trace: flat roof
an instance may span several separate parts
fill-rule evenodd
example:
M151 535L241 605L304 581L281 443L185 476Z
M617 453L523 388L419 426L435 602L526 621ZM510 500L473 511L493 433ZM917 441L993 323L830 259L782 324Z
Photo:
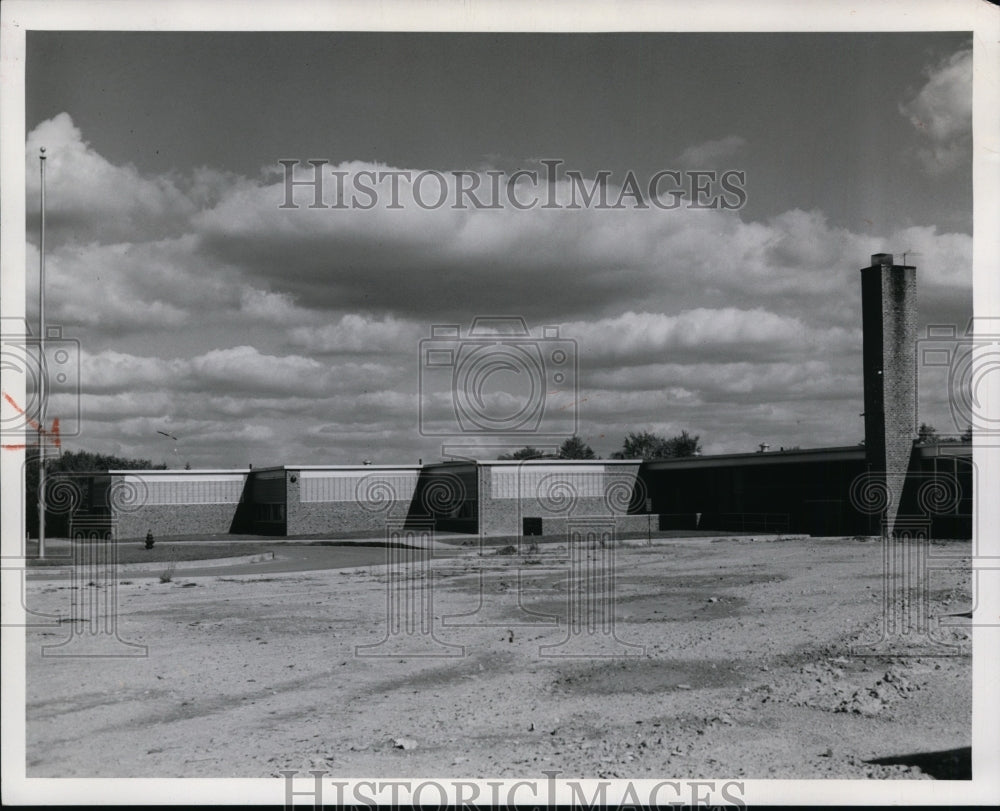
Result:
M484 465L528 465L535 464L542 465L563 464L586 465L598 465L603 466L610 465L641 464L643 459L573 459L551 458L536 458L534 459L512 460L477 460L475 464Z
M550 458L534 458L536 459L513 460L482 459L478 460L448 460L424 464L423 468L447 466L484 466L545 465L562 464L602 466L620 464L628 464L633 465L642 463L643 459L630 459L626 460L610 459L572 459Z
M808 449L795 449L746 453L680 457L675 458L646 461L647 469L669 468L673 469L724 464L729 464L738 466L779 464L797 461L802 462L857 461L865 459L865 447L861 445Z
M250 473L250 468L240 468L236 469L134 469L99 471L81 471L81 473L85 472L115 474L172 475L213 474L233 474Z
M292 471L315 470L420 470L425 465L413 464L402 464L396 465L376 464L368 465L346 464L342 465L331 464L329 465L286 465L272 466L265 468L255 468L250 472L255 472L279 470Z
M864 461L866 450L864 445L784 450L675 458L646 461L646 469L679 469L721 465L744 466L780 464L794 462ZM966 442L947 441L913 446L921 458L945 457L954 458L972 457L972 443Z

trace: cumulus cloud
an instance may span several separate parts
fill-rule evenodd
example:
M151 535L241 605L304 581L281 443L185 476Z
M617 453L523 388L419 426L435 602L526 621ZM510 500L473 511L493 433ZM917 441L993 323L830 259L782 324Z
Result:
M308 395L323 397L365 388L373 389L392 380L397 372L396 366L375 362L327 364L311 357L296 355L270 355L248 345L212 349L190 358L168 358L149 355L138 355L112 350L95 353L84 352L81 361L82 391L101 393L117 391L195 391L210 396L224 391L254 393L280 398Z
M50 222L47 303L49 320L83 342L82 445L145 457L161 452L155 431L165 429L184 439L189 459L205 465L434 458L438 444L418 435L419 345L435 324L460 324L463 337L476 316L521 315L536 339L544 326L559 326L561 339L575 341L580 363L575 402L582 432L602 454L615 450L628 427L700 433L707 450L750 450L759 441L807 445L855 441L861 387L858 270L872 253L888 250L917 264L921 294L932 312L962 312L971 291L971 237L918 224L874 237L833 225L821 211L791 208L766 220L749 221L739 212L718 210L498 209L421 208L402 183L399 209L377 206L371 210L309 209L307 188L297 209L282 209L284 186L280 176L247 178L207 168L152 178L104 159L64 114L42 124L29 137L29 202L38 143L49 147ZM933 137L944 143L963 138L960 124L948 118L945 101L929 90L915 94L906 109L934 111ZM450 379L426 401L432 428L455 422ZM687 150L689 160L721 160L744 145L732 136ZM483 407L509 410L517 393L490 392ZM942 88L959 67L948 63L926 85ZM348 161L338 171L386 171L392 167ZM552 189L558 201L569 203L573 191L564 179ZM608 199L616 199L621 177L608 182ZM37 249L29 245L28 269L37 268ZM835 401L844 404L835 417L822 419ZM380 201L390 200L388 185L381 185Z
M844 349L854 338L850 331L840 328L817 330L808 328L799 317L776 314L762 309L746 310L729 307L718 309L696 308L674 316L659 313L627 312L615 317L589 322L575 322L567 325L566 334L574 336L584 356L592 360L640 361L654 355L737 357L757 356L770 357L790 351L800 355L824 345L835 351Z
M711 140L689 147L682 152L677 160L677 165L685 168L698 169L718 169L720 162L737 154L746 144L746 140L739 136L732 135L719 139Z
M922 135L926 144L917 154L925 169L934 174L954 169L968 159L971 142L972 114L972 48L965 48L926 69L927 82L900 104L900 111Z
M773 400L817 397L830 398L853 396L860 381L859 369L853 368L839 368L838 357L827 360L732 362L658 363L597 369L588 374L582 390L589 398L591 391L635 391L664 388L664 380L687 391L698 391L700 402L749 401L755 398Z
M345 314L336 322L304 327L294 327L289 330L289 337L292 344L314 352L333 354L396 352L407 351L415 357L422 329L420 325L388 316L380 319L360 314Z
M251 287L242 287L238 271L205 259L198 250L196 237L190 234L161 240L106 243L64 243L46 251L46 314L52 322L89 330L91 335L102 334L117 336L158 328L173 329L192 326L211 316L217 320L238 312L242 302L258 303L253 316L261 319L266 293ZM29 244L26 256L29 278L36 287L37 247ZM29 299L29 312L35 313L35 292Z
M483 314L516 313L535 320L620 312L641 302L673 313L711 296L720 303L738 297L752 304L801 307L806 300L844 288L844 271L872 251L869 238L831 226L820 212L790 211L765 223L744 222L735 212L716 210L515 209L509 206L494 210L423 208L409 201L400 211L381 206L370 210L301 208L280 210L285 193L282 183L243 189L196 218L197 232L208 255L227 265L239 266L261 283L299 303L319 308L387 312L429 324L440 318L470 318ZM344 164L337 172L378 172L386 169L372 164ZM555 190L556 200L569 200L565 182ZM379 198L384 204L390 198L387 184ZM402 184L398 198L403 206L406 189Z
M538 303L559 292L559 303L583 308L595 286L609 288L610 281L599 276L614 268L648 268L649 231L636 225L624 212L518 211L512 208L457 211L447 207L423 209L410 198L401 211L380 207L369 211L316 209L280 210L285 188L277 184L239 192L197 218L197 229L209 254L225 262L239 265L300 301L324 307L385 309L432 318L442 311L539 310ZM375 165L350 164L337 167L338 171L364 172L385 170ZM582 283L567 289L563 275L575 269ZM381 200L389 201L389 189L385 186Z
M26 187L29 230L36 229L41 185L38 164L41 146L46 149L46 185L47 237L55 244L71 241L119 242L133 239L172 236L183 232L196 207L171 179L164 177L143 177L134 166L115 166L95 151L86 141L67 113L62 113L42 123L28 135L26 155Z
M239 294L239 312L249 319L270 324L286 326L291 323L298 323L315 320L316 313L296 306L289 295L280 293L275 293L251 287L244 287Z

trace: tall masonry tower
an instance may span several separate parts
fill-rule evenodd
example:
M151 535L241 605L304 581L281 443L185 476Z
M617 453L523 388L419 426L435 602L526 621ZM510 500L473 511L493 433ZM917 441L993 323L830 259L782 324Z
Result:
M884 531L892 533L916 434L917 390L916 347L916 270L914 266L895 265L893 254L872 254L870 267L861 269L862 294L864 404L866 461L872 474L884 474L890 500L885 516Z

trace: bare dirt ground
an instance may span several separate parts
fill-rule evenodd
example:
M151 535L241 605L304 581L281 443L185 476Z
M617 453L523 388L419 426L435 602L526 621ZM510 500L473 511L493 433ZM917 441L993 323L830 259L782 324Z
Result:
M967 778L971 737L970 597L968 543L933 544L931 556L948 555L929 575L930 612L934 637L956 645L944 656L858 657L850 646L881 638L883 582L881 542L846 539L762 540L729 537L589 548L568 559L565 545L545 545L532 558L493 554L351 569L255 576L134 580L117 585L119 638L148 647L148 656L104 659L43 656L41 650L95 625L85 620L27 631L27 777L271 777L286 769L321 769L343 776L540 777L556 769L562 777ZM27 604L42 613L68 613L73 587L67 582L31 581ZM413 601L412 628L413 633L389 634L389 614L403 597ZM422 633L420 604L432 613L433 637ZM938 628L939 617L956 624Z

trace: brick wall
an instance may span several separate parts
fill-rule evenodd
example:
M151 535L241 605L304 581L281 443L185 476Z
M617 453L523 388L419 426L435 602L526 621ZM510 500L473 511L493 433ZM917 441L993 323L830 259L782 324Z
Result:
M182 535L219 534L229 533L235 514L236 504L190 504L179 507L162 505L144 507L132 513L116 513L118 538L124 540L145 538L147 532L151 531L157 540Z
M142 471L133 473L113 472L107 497L119 539L143 538L150 530L156 539L180 535L229 533L243 496L247 473L240 471Z
M521 465L480 465L479 498L480 532L484 537L522 534L524 518L542 518L544 532L551 526L558 535L567 520L589 517L625 516L635 491L639 464L619 465L556 463L528 463Z
M287 535L331 534L383 531L389 518L404 519L409 513L418 477L418 471L403 468L366 471L322 470L287 470Z
M886 472L897 475L905 475L909 467L913 444L916 434L916 281L914 268L895 266L883 278L884 321L883 334L883 364L885 456Z

